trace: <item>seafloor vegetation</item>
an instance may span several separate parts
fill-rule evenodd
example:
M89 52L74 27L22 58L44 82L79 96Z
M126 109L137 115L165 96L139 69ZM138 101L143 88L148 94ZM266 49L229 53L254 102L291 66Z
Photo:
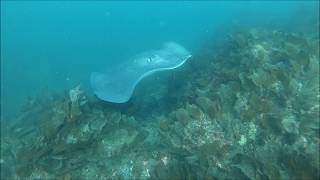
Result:
M319 36L253 29L246 31L232 33L220 43L210 41L201 49L181 68L169 73L165 72L145 79L136 90L133 99L126 105L115 105L102 102L93 97L89 97L79 86L64 93L53 95L42 95L27 102L19 117L9 124L2 125L1 144L1 178L60 179L68 180L75 179L294 179L319 179L319 99Z

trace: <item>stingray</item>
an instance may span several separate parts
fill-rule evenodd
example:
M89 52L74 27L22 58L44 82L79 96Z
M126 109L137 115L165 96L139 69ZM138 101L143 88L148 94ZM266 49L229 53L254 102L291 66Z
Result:
M170 70L177 68L184 64L192 55L184 48L180 45L174 42L168 42L163 45L162 49L156 50L152 50L140 53L135 56L124 63L118 66L114 67L110 67L103 73L96 72L92 72L90 79L92 88L95 94L99 99L110 102L115 103L124 103L128 101L131 97L137 84L144 78L154 73L159 71Z

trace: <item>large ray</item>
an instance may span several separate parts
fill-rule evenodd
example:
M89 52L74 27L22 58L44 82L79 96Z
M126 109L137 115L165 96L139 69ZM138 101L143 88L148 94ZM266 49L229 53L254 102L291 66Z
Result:
M143 78L152 74L159 71L169 70L177 68L185 63L187 59L191 57L191 54L184 48L180 45L174 42L169 42L164 44L162 49L157 50L153 50L141 53L137 55L125 63L119 66L115 67L109 67L104 73L92 72L91 75L91 85L94 92L99 99L106 101L116 103L124 103L128 101L132 95L134 90L136 86Z

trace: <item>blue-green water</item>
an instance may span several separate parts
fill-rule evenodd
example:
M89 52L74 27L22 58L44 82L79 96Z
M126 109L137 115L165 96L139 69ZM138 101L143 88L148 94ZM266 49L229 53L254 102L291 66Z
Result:
M64 180L151 179L320 179L320 174L320 114L319 1L149 1L92 1L74 1L70 2L48 1L1 1L1 155L0 159L1 179L60 179Z
M245 26L252 24L285 28L284 24L292 30L289 18L298 16L302 18L315 15L315 2L235 2L231 1L213 2L133 2L104 2L100 1L94 2L79 1L73 2L23 2L1 1L1 75L2 115L13 115L28 96L33 96L42 90L47 91L55 91L81 84L89 91L89 77L91 71L102 71L109 66L127 59L140 52L155 48L167 41L177 41L192 52L198 49L209 37L222 36L227 27L241 23ZM304 10L310 14L295 14ZM300 25L293 24L293 28L301 29Z

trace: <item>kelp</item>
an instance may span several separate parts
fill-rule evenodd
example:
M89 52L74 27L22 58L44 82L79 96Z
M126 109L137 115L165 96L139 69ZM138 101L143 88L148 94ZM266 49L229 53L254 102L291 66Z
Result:
M29 100L23 112L14 122L6 127L6 132L1 138L1 178L80 179L319 179L319 90L319 39L303 34L255 29L231 33L219 47L210 42L194 54L192 58L177 71L169 74L161 73L154 79L145 79L137 88L130 102L122 106L102 102L88 95L78 86L66 92L47 98L37 98ZM156 78L158 83L151 84Z

